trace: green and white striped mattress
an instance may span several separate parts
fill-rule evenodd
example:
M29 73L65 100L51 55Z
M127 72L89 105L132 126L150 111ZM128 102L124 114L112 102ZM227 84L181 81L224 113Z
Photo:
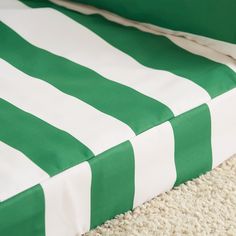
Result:
M86 232L118 214L128 211L159 194L190 179L195 178L217 166L236 152L236 61L230 56L186 38L166 33L161 33L115 15L97 14L94 8L87 8L79 4L60 6L45 0L0 0L0 205L0 236L76 236Z

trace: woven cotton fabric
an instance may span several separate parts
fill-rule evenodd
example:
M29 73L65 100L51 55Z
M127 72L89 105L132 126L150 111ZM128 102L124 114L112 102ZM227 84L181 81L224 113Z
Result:
M133 27L112 22L97 14L85 14L56 5L46 0L34 1L0 1L0 181L0 235L9 236L72 236L84 233L118 214L134 208L158 194L210 170L232 155L236 152L236 66L229 57L208 48L202 51L203 46L181 38L186 46L179 46L178 39L172 40L167 36L148 33Z

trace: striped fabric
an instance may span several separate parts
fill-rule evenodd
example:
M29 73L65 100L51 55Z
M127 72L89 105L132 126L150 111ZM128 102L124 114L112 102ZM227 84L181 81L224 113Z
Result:
M184 0L180 1L172 0L145 0L147 1L139 0L118 0L114 1L106 0L72 0L76 3L90 4L99 8L107 10L125 17L129 19L136 20L144 23L145 26L150 27L162 32L167 32L171 34L184 37L208 46L224 53L230 55L236 59L236 25L235 21L236 7L236 0L200 0L196 1L192 0ZM66 0L51 0L67 7L74 5Z
M233 43L236 43L235 15L236 7L236 2L233 0L216 0L218 1L210 0L189 1L161 0L148 0L144 1L140 0L116 0L115 2L107 0L102 0L98 1L94 0L74 0L74 1L83 3L93 5L102 9L106 9L132 19L176 30L189 32L214 38Z
M128 21L120 24L96 14L65 8L45 0L0 0L0 179L0 236L74 236L84 233L120 213L130 210L155 196L214 168L236 152L236 66L227 56L182 38L154 34L130 25Z

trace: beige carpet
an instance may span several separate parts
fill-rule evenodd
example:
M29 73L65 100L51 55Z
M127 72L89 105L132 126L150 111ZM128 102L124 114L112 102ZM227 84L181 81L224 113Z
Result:
M175 235L179 236L186 235L200 236L209 235L217 235L221 236L228 235L236 236L236 156L235 156L214 170L193 181L190 181L166 193L160 195L152 200L137 208L133 211L117 217L94 230L86 234L86 236L97 236L101 235L114 236L141 236L164 235L162 236Z

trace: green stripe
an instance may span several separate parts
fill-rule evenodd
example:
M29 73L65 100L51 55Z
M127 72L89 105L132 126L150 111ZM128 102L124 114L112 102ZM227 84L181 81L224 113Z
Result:
M211 170L212 166L211 134L211 124L210 113L207 105L203 105L179 116L170 121L174 131L175 145L175 162L177 174L177 179L175 185L178 185L186 181L197 177L207 171Z
M89 160L92 172L91 204L91 228L93 228L118 214L125 212L133 208L134 188L134 155L132 147L130 142L125 142L107 151L93 159Z
M13 147L18 150L19 150L50 175L54 175L68 168L84 161L93 156L91 151L76 139L67 133L56 128L34 116L21 110L9 103L1 99L0 100L0 140Z
M51 84L66 93L76 97L91 105L99 110L112 116L120 120L130 126L136 134L140 133L174 116L169 108L161 103L134 90L130 88L104 78L95 72L89 69L68 60L62 57L57 56L42 49L35 47L22 38L8 27L2 23L0 23L0 32L1 36L0 51L0 56L5 60L27 74L45 81Z
M45 236L45 209L44 196L42 188L38 185L26 191L21 193L10 199L0 203L0 235L3 236Z
M179 47L163 36L159 36L143 32L132 27L126 27L109 21L98 15L83 15L76 12L59 7L52 4L45 0L41 1L41 7L51 7L58 10L96 33L110 44L131 56L144 65L156 69L166 70L180 76L190 80L202 87L209 93L212 98L217 96L235 87L236 87L236 73L226 66L197 55L195 55ZM22 1L32 7L36 7L40 6L36 2Z

